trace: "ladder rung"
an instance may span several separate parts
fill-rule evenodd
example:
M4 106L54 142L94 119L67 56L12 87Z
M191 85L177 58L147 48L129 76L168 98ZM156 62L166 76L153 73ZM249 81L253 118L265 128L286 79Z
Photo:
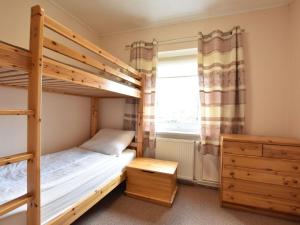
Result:
M32 198L29 194L25 194L25 195L19 197L15 199L5 203L1 205L0 206L0 216L1 216L21 206L29 202Z
M4 157L0 157L0 166L6 165L8 164L15 163L20 161L32 159L33 158L33 154L31 153L19 153L21 154L17 154L9 156Z
M0 115L34 115L34 111L32 110L0 110Z

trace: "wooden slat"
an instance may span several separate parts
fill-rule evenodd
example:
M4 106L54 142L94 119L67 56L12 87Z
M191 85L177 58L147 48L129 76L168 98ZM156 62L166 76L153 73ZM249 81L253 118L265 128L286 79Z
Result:
M64 55L73 59L100 70L109 74L123 79L136 85L141 86L141 82L125 74L110 67L91 57L65 46L62 44L52 40L46 37L44 37L44 47Z
M10 201L1 205L0 206L0 216L1 216L21 206L31 201L32 197L29 195L24 195L20 197L19 197L16 199Z
M139 72L122 61L112 55L104 50L100 48L96 45L87 40L79 34L75 33L71 30L53 19L47 16L45 16L45 26L50 29L58 33L67 38L80 45L97 54L101 56L107 60L115 64L132 73L135 78L141 78Z
M91 97L91 113L90 130L90 137L92 137L96 134L98 130L98 126L99 106L99 102L97 97Z
M31 54L26 50L13 46L3 42L0 42L0 68L2 67L9 68L13 70L19 69L25 71L29 71L31 68Z
M140 91L136 88L131 87L100 77L96 75L76 68L54 60L49 58L44 58L44 67L43 74L46 76L51 77L55 79L63 80L81 85L100 89L121 94L138 98L140 97Z
M43 41L44 19L44 10L39 6L35 6L31 8L30 40L30 51L32 55L31 61L32 67L30 75L29 73L28 92L28 108L34 110L35 116L28 117L27 128L27 152L33 154L34 156L33 160L27 161L27 190L32 196L32 201L27 203L27 225L41 225L41 200L40 195L41 191L40 172L41 146L41 128L42 114L41 110L42 98L42 81L43 59Z
M34 115L34 111L32 110L0 110L0 115Z
M33 158L33 154L31 153L19 153L21 154L17 154L9 156L1 157L0 160L0 166L6 165L14 163L25 160L28 160Z

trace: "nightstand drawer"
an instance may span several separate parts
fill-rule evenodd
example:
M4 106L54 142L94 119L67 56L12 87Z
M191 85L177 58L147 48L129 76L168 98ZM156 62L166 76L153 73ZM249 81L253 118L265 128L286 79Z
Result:
M242 155L249 155L258 156L262 156L262 144L251 143L235 142L224 141L222 147L224 153L228 153Z

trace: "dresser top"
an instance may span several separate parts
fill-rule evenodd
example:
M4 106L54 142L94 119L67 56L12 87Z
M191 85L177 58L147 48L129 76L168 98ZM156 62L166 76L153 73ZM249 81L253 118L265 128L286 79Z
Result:
M272 144L283 145L300 146L300 141L299 139L289 138L279 137L259 136L249 135L231 134L224 134L220 137L225 141L229 141L248 142L252 142L264 144Z
M133 160L127 167L128 168L138 169L152 172L156 172L166 174L174 174L177 168L178 164L177 162L161 160L149 158L137 158Z

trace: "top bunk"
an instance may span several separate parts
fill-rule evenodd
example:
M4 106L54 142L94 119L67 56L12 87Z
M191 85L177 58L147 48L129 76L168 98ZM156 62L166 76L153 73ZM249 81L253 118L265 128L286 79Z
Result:
M39 5L32 9L41 14L41 26L39 26L40 31L36 32L41 36L42 43L40 44L43 57L41 58L42 68L42 86L45 91L84 96L103 97L129 97L140 98L142 87L142 74L125 63L73 31L48 16L44 15L44 11ZM0 86L27 88L29 76L33 65L32 56L33 49L28 50L0 41Z

